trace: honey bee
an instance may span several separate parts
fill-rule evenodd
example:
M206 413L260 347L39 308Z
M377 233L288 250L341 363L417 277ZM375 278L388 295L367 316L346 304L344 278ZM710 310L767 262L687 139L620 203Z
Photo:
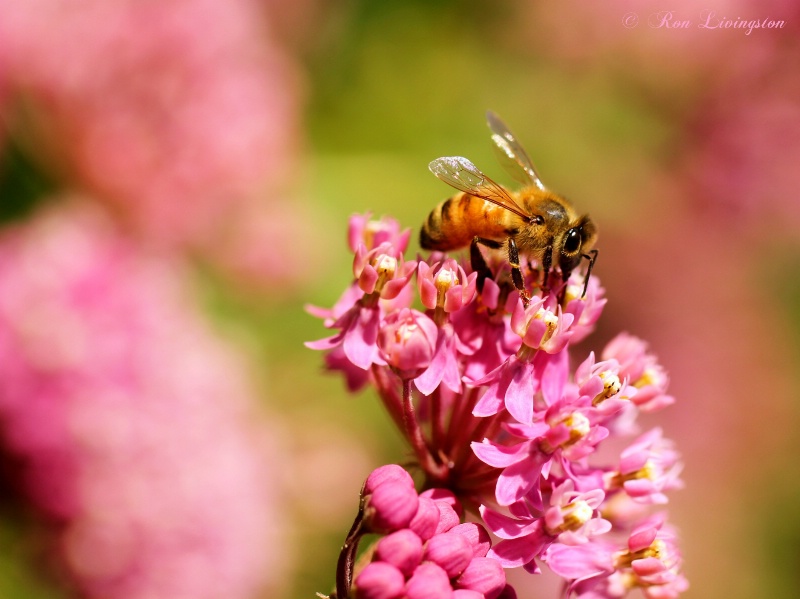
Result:
M479 288L491 273L478 245L494 249L505 248L514 284L527 304L530 296L525 289L520 264L520 256L536 260L544 272L542 288L547 293L550 272L558 266L563 282L585 257L589 262L583 290L584 296L598 250L592 249L597 237L597 229L588 215L579 215L568 200L545 187L526 152L502 120L490 110L486 116L492 139L501 163L513 177L525 186L518 191L512 193L488 177L465 157L441 157L428 164L433 174L461 192L444 201L433 209L421 228L420 243L422 249L444 251L455 250L469 245L472 267L478 274Z

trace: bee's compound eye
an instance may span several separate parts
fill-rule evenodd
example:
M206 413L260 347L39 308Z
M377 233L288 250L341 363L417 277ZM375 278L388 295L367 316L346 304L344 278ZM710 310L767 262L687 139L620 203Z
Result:
M582 243L582 236L580 230L577 228L573 228L568 231L566 237L563 248L565 253L569 254L573 254L579 251Z

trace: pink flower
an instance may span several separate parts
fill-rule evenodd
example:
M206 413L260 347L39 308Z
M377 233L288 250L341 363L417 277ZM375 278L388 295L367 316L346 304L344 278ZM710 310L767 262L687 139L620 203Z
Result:
M585 278L576 271L569 279L565 292L565 312L573 315L574 320L571 327L572 335L570 339L571 344L578 343L584 339L594 330L594 326L600 317L607 300L604 296L604 291L596 277L591 277L586 288L586 295L582 296Z
M560 352L565 348L573 333L570 329L575 317L572 313L563 313L559 305L554 309L545 305L547 301L543 298L534 298L526 309L522 303L518 303L511 318L511 329L523 339L523 349L527 347L529 351L541 350L550 354L555 354Z
M402 288L407 284L417 265L415 261L404 263L401 251L388 243L384 243L368 251L365 245L359 246L356 251L353 266L353 271L360 289L367 295L373 295L385 299L395 299Z
M532 504L522 501L508 507L512 517L502 514L484 506L480 514L491 531L503 540L490 550L488 556L496 559L505 567L525 566L529 571L536 571L537 567L533 560L538 557L553 543L558 542L569 545L586 543L592 537L603 534L611 529L611 524L597 515L604 498L602 490L596 489L586 492L576 492L572 480L567 480L554 488L549 498L549 505L542 509L532 509Z
M404 262L398 251L387 243L383 244L369 251L362 245L357 249L354 261L353 270L360 293L354 290L345 294L345 301L353 301L352 306L337 319L326 326L330 328L340 329L341 333L313 342L307 342L306 346L312 349L329 350L341 347L344 355L351 364L360 370L367 370L373 363L380 364L384 362L379 356L377 344L381 315L380 299L391 300L397 298L410 279L416 268L416 262ZM327 315L325 311L313 309L319 315ZM341 307L330 314L344 309Z
M621 453L618 469L606 474L607 488L612 489L622 488L633 500L642 503L664 504L668 501L664 492L672 489L681 488L682 485L678 477L682 468L678 455L672 447L672 443L662 437L661 429L656 428L638 438L638 439Z
M589 357L576 369L575 382L579 385L578 394L588 402L607 418L612 418L631 404L631 399L637 394L637 389L627 384L627 379L620 378L621 370L616 360L606 360L595 363L595 354L591 351Z
M471 273L468 277L461 266L459 266L454 259L447 259L440 265L436 263L429 267L424 261L420 262L417 277L419 290L422 302L425 307L432 310L440 310L446 313L456 312L472 300L475 293L477 273Z
M575 547L554 545L548 549L545 559L550 567L559 574L572 581L569 588L577 597L596 598L619 598L625 596L631 589L640 588L647 599L674 599L688 588L688 583L680 571L682 557L677 547L674 533L668 528L663 526L663 518L657 515L647 520L634 529L628 539L627 547L620 550L608 543L581 545Z
M163 256L140 251L99 213L62 199L61 210L43 214L0 235L0 406L2 451L23 466L21 485L33 507L55 524L61 566L82 596L124 599L194 597L200 599L251 597L267 583L278 593L285 562L280 527L271 515L280 508L277 496L278 464L267 456L272 454L242 357L221 342L191 303L181 267Z
M435 323L424 314L415 310L405 308L398 312L394 312L387 316L380 331L377 342L381 358L398 373L401 378L407 379L414 378L430 365L436 344L437 330Z
M604 360L615 359L620 365L620 373L637 391L633 399L634 403L643 411L654 411L674 403L674 398L666 394L669 379L664 370L657 361L655 356L647 352L647 346L645 342L638 338L623 332L609 342L601 354Z
M350 217L348 229L348 244L351 251L355 254L361 244L369 251L385 243L397 248L401 254L406 251L411 232L410 228L401 231L399 221L390 217L383 217L378 220L372 220L369 213L365 214L355 214Z
M443 324L439 329L435 351L429 368L414 380L416 388L425 395L429 395L442 383L453 392L460 393L462 389L460 368L458 361L458 344L453 327L449 322Z

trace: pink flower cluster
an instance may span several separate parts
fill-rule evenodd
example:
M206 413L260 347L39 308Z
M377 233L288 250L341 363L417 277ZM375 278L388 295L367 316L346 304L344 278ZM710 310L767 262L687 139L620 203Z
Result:
M411 476L398 465L387 465L374 470L367 479L362 492L361 526L357 531L384 534L375 545L371 562L362 569L353 582L356 599L427 599L433 597L450 597L454 599L512 599L517 596L507 583L503 569L497 561L486 557L491 545L491 538L481 525L471 522L459 523L464 509L450 490L433 488L417 495Z
M20 463L19 479L9 480L35 512L53 524L53 539L62 567L80 597L126 599L246 599L268 585L276 592L281 582L275 574L285 565L281 531L270 514L279 499L275 489L276 463L270 463L263 424L255 413L255 394L239 354L220 342L188 300L181 267L159 255L148 255L122 235L97 211L77 210L67 205L2 233L0 243L0 449L5 459Z
M469 267L439 253L413 262L402 259L410 235L391 219L372 221L359 215L350 221L349 242L354 256L354 280L331 310L309 309L337 333L307 346L328 351L325 359L329 369L343 372L351 390L372 384L395 423L409 441L428 488L448 488L499 540L485 556L506 568L521 567L536 575L542 563L564 578L566 587L580 598L619 597L638 587L649 599L675 597L687 587L673 534L661 515L648 515L648 506L666 504L668 491L681 487L679 455L657 427L642 434L636 422L638 413L657 411L675 401L667 392L668 377L642 340L627 334L618 335L596 356L592 352L573 368L568 348L590 334L606 303L597 278L592 276L582 296L585 281L580 272L523 302L511 283L506 265L480 285ZM608 439L634 437L616 459L598 459L598 448ZM526 285L535 289L535 273L529 273ZM425 311L413 307L416 299Z

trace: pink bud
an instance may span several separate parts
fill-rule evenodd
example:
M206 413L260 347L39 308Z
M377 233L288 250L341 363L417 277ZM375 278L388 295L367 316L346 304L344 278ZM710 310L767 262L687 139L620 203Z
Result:
M426 544L424 552L423 559L437 564L442 567L450 578L454 578L462 573L473 557L473 550L468 540L464 536L457 534L446 533L433 536Z
M463 508L453 492L448 489L440 488L432 488L424 491L419 495L422 497L428 497L436 501L440 501L449 504L455 511L459 517L463 516Z
M405 308L397 312L393 312L387 316L380 330L377 341L381 357L404 379L416 378L430 365L436 346L438 331L436 324L426 315L416 310Z
M370 531L381 533L389 533L406 527L417 512L419 499L415 489L400 481L386 481L379 485L375 489L368 497L365 512L364 522Z
M391 564L397 568L406 576L410 576L414 570L421 562L423 553L423 547L422 540L411 529L402 529L388 535L378 541L373 559Z
M435 503L439 511L439 521L436 529L435 534L440 534L448 531L458 524L460 523L460 518L450 505L441 501L436 501Z
M506 584L506 585L502 590L496 599L517 599L517 595L515 590L510 584Z
M417 512L409 524L409 528L414 531L424 542L434 536L440 520L440 513L436 503L428 497L420 496Z
M484 595L476 591L469 589L456 589L452 595L452 599L484 599Z
M367 495L373 492L377 486L386 481L404 482L408 487L414 488L414 482L410 475L407 471L397 464L388 464L374 469L367 478L364 487L364 494Z
M493 559L485 557L477 557L472 560L461 575L456 581L456 587L461 588L472 589L485 595L487 599L496 599L503 590L506 585L505 575L502 567L499 562Z
M397 568L389 564L381 562L374 562L367 565L358 575L355 579L355 595L357 599L398 599L404 595L405 577Z
M406 597L409 599L450 599L453 591L450 581L445 571L438 565L431 563L423 563L416 569L406 585Z
M471 546L473 553L472 557L485 557L491 547L491 539L487 531L481 525L471 522L467 522L456 526L449 531L450 534L458 534L464 536Z

